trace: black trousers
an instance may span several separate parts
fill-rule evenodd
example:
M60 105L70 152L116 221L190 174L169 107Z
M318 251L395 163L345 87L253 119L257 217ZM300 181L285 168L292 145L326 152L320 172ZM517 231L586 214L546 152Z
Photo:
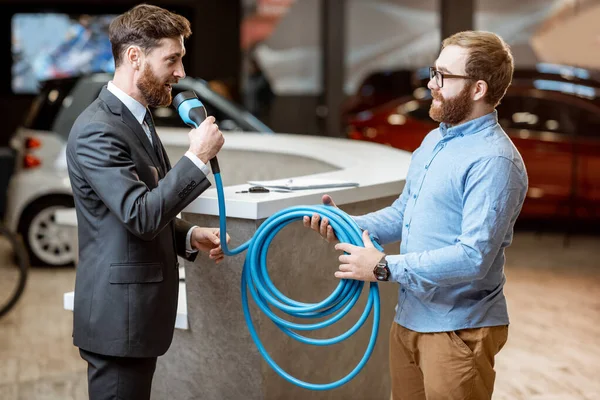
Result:
M98 354L90 352L80 349L80 354L83 359L88 362L88 391L90 400L149 400L150 398L153 375L156 367L157 358L135 358L117 357Z

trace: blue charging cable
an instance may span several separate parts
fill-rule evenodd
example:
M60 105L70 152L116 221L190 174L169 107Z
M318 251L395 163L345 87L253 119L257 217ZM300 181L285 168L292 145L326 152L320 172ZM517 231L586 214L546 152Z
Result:
M377 338L380 316L380 303L378 285L375 281L370 283L369 296L363 313L354 326L344 333L336 337L327 339L314 339L303 336L295 332L321 329L331 325L345 316L352 308L359 298L364 285L362 281L342 279L335 290L325 299L318 303L303 303L288 298L277 289L269 277L267 267L267 253L271 242L280 230L290 223L301 220L305 216L317 213L323 218L328 218L339 241L359 246L363 245L361 230L352 218L338 208L327 206L301 206L291 207L278 212L267 219L258 229L250 240L234 249L228 249L226 238L226 210L221 175L214 174L218 196L221 246L225 255L232 256L247 250L241 281L241 290L243 311L251 336L259 351L266 361L278 374L291 383L306 389L317 390L327 390L336 388L345 384L354 378L362 369L372 354ZM303 343L320 346L336 344L348 338L360 329L373 310L373 323L371 337L364 355L355 368L345 377L337 381L326 384L308 383L292 376L280 367L266 351L255 329L250 313L248 299L248 288L252 298L261 311L265 313L280 330L289 336ZM301 318L320 318L342 310L331 318L317 323L303 324L286 321L272 311L270 307L275 307L289 315Z
M380 317L380 302L378 285L375 281L370 283L368 300L361 316L354 326L344 333L336 337L327 339L316 339L303 336L295 332L321 329L330 326L344 317L358 301L364 285L362 281L342 279L334 291L325 299L317 303L305 303L296 301L285 296L276 288L269 277L267 267L267 251L273 239L286 225L317 213L322 218L327 218L340 242L363 246L362 231L352 218L338 208L324 205L291 207L278 212L267 219L258 229L250 240L234 249L229 250L226 240L226 212L223 188L218 162L215 156L211 161L211 166L215 179L218 196L221 246L225 255L232 256L248 250L244 263L241 284L242 305L246 322L252 338L264 359L278 374L289 382L306 389L323 391L340 387L354 378L362 369L370 357L376 344ZM305 344L324 346L335 344L347 339L360 329L372 311L373 321L371 336L364 355L354 369L340 380L326 384L308 383L294 377L281 368L267 352L258 335L251 318L248 299L248 289L250 295L261 311L265 313L280 330L289 336ZM206 117L206 110L193 92L182 92L172 101L183 120L190 126L197 127ZM301 318L316 318L325 317L338 312L332 317L317 323L301 324L287 321L274 313L272 306L291 316ZM378 243L373 243L380 251L384 251Z

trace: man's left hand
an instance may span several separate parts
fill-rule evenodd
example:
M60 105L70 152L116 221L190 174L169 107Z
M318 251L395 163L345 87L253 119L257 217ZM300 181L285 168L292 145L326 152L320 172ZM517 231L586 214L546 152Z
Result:
M190 241L193 248L209 254L209 258L215 260L216 265L223 260L224 256L220 243L220 228L208 228L196 227L192 232ZM230 237L227 233L226 236L226 243L229 243Z
M378 262L385 256L385 253L379 251L373 244L367 231L364 231L362 236L364 247L355 246L348 243L339 243L335 245L335 250L341 250L347 253L340 256L339 260L341 264L338 271L335 272L335 277L345 279L351 279L365 281L377 281L373 271Z

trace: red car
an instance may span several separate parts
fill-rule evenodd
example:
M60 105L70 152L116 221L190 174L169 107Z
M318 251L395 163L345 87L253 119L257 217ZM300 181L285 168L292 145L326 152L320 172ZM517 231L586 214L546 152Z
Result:
M522 155L529 174L529 190L520 218L554 218L559 217L600 218L600 93L597 87L545 79L515 79L497 109L499 121ZM360 112L347 118L349 138L377 142L412 152L419 146L425 135L439 125L428 117L432 98L426 88L418 88L412 96L406 96L371 109Z

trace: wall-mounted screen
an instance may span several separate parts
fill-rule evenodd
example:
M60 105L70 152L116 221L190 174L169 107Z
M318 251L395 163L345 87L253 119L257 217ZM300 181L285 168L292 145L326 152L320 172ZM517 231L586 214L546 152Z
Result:
M94 72L114 72L114 61L112 55L111 46L108 36L108 27L115 15L72 15L57 13L17 13L12 16L12 78L11 85L14 93L37 93L41 82L45 80L74 76Z

